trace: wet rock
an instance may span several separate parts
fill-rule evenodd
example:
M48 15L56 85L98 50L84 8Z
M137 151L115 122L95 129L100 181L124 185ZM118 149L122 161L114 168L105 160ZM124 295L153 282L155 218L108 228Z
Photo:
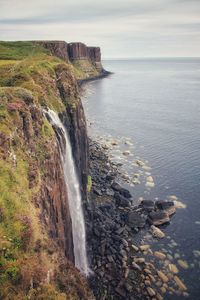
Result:
M176 211L176 207L175 209L174 202L172 201L156 201L156 205L159 209L164 210L169 214L167 215L171 215L175 213Z
M130 155L130 151L128 150L124 151L123 150L123 155L127 156Z
M154 211L154 201L150 200L143 200L141 203L142 208L148 212L152 211L153 209Z
M172 271L173 274L177 274L179 271L177 267L175 267L177 266L173 264L169 264L168 267L171 273Z
M145 263L145 259L143 258L136 258L138 257L134 258L134 262L137 263L141 264L144 263Z
M118 192L123 196L126 198L130 198L132 197L129 191L126 189L120 186L118 183L114 182L111 186L114 191Z
M169 215L164 211L157 211L155 212L151 212L148 216L148 220L150 224L155 225L161 225L169 222L170 220Z
M186 291L187 289L187 288L180 278L178 276L174 276L174 280L179 288L181 290Z
M157 271L157 273L161 280L165 283L169 282L168 281L168 279L166 275L161 271Z
M99 196L103 195L102 194L101 190L97 189L98 188L93 188L93 192Z
M141 267L137 264L138 263L132 262L132 267L136 270L141 271Z
M128 225L132 228L143 228L145 226L146 220L144 216L142 216L137 212L131 211L133 212L129 212L127 217L127 221Z
M150 246L151 245L143 245L139 246L139 247L141 251L145 251L149 250Z
M150 231L154 237L159 238L164 238L165 236L164 232L162 231L157 227L153 225L151 225L150 230Z
M189 266L187 262L183 260L180 260L179 258L178 263L182 268L187 269L189 268Z
M116 199L116 203L118 206L125 207L129 207L131 203L130 204L130 200L129 200L123 196L118 192L115 192L114 197Z
M146 164L144 162L138 159L134 162L139 166L142 167Z
M154 256L160 259L160 260L164 260L166 257L167 256L163 253L158 251L155 251L154 254Z
M138 250L139 252L139 248L136 246L132 244L131 246L133 250L137 252Z

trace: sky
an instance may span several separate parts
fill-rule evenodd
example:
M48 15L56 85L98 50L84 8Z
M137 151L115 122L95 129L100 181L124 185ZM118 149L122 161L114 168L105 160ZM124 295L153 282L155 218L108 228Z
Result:
M200 57L200 0L97 0L0 0L0 40L64 40L67 42L83 42L89 46L100 46L103 58L157 57Z

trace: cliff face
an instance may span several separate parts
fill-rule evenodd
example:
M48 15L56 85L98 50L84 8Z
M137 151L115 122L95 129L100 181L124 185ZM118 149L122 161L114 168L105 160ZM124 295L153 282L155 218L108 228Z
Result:
M53 55L67 62L69 61L68 52L68 44L64 41L42 41L38 43L40 44L40 45L49 50L52 54Z
M52 55L54 55L66 61L70 61L74 66L77 71L76 75L78 79L92 78L104 75L107 73L103 68L101 61L101 51L99 47L89 47L84 44L79 42L73 43L67 43L63 41L36 41L36 43L44 47L50 51Z
M1 264L0 275L0 298L7 299L5 295L10 294L12 299L23 299L27 296L31 299L38 299L42 292L44 299L50 299L50 295L57 295L55 299L67 299L66 295L74 299L92 299L92 295L88 289L86 282L73 265L74 260L73 249L72 228L67 193L58 145L55 133L43 114L43 109L50 108L59 114L68 130L71 138L74 156L82 187L83 201L86 197L87 167L87 155L88 151L86 127L84 113L78 93L78 88L73 67L48 54L44 48L31 43L21 43L0 43L0 195L0 260ZM58 42L54 45L52 41L51 46L51 52L67 60L67 56L63 56L66 45ZM40 285L40 291L36 290Z

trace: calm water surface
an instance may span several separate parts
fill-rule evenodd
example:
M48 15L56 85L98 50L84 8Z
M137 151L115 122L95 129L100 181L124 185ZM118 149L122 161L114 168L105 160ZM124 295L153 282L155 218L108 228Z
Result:
M88 89L83 99L87 117L90 121L94 121L90 129L90 133L94 138L98 135L105 136L109 134L114 138L130 137L135 146L130 150L134 153L124 163L125 170L130 174L137 171L130 163L137 157L147 161L151 169L151 174L155 183L155 188L147 189L142 179L141 184L131 188L134 199L141 197L148 199L165 199L170 195L176 195L181 201L187 205L187 209L179 209L168 226L164 230L169 237L158 243L152 242L152 249L165 248L172 257L178 253L182 259L188 261L189 269L185 270L180 267L179 277L183 278L189 290L190 295L188 299L195 300L200 299L200 258L194 255L194 250L200 250L200 59L143 59L139 60L104 61L104 68L115 73L105 79L92 82L87 85ZM167 295L164 299L182 299L181 297ZM175 244L170 246L170 239L174 240ZM177 260L173 258L172 262L177 265Z

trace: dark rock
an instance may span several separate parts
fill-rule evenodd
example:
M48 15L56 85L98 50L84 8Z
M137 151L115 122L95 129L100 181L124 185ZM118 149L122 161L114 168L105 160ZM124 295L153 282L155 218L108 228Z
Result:
M148 216L148 220L150 224L157 225L161 225L169 222L170 221L168 213L164 211L157 211L155 212L151 212Z
M155 205L154 201L150 200L143 200L141 203L141 204L143 208L144 209L149 212L153 210L154 210L154 205Z
M106 180L110 182L110 181L114 180L115 177L109 174L106 175Z
M130 207L130 203L131 204L129 200L123 196L118 192L115 192L114 197L116 199L116 203L118 206L125 207Z
M129 292L131 292L132 291L132 287L127 281L124 285L125 289Z
M114 191L118 192L123 196L126 198L130 198L132 197L130 193L127 189L122 188L118 183L114 182L113 183L111 186Z
M133 210L133 212L129 212L127 217L127 221L128 225L132 228L142 228L144 227L146 222L146 218L143 216L141 216L138 212L134 212Z
M170 216L176 212L176 207L175 209L174 202L172 201L157 201L156 204L157 207L162 210L165 210Z
M120 287L118 287L114 290L122 297L124 298L122 299L126 299L126 293L124 289Z
M172 201L156 201L156 206L160 209L164 210L169 208L173 206L174 206L174 202Z
M99 196L103 195L102 194L102 193L99 189L95 188L93 188L93 192Z

